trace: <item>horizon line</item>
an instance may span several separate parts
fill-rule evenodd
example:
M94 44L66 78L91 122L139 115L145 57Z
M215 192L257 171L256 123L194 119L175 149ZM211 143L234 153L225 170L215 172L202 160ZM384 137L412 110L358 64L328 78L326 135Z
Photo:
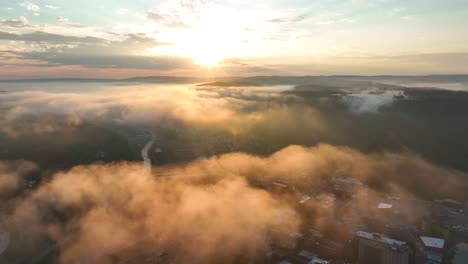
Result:
M276 77L297 78L318 77L333 77L337 78L348 77L365 77L369 78L378 77L426 77L449 76L467 76L468 78L468 73L462 74L455 74L433 73L435 74L411 75L391 75L393 74L385 75L386 74L370 75L346 74L322 75L266 75L244 76L228 76L206 77L179 76L161 75L136 76L127 78L97 78L75 77L67 77L59 78L55 77L51 78L34 78L12 79L0 79L0 82L10 82L33 81L129 81L135 79L153 78L157 78L190 79L197 79L204 80L215 79L232 78L243 79L254 78L267 77L271 78Z

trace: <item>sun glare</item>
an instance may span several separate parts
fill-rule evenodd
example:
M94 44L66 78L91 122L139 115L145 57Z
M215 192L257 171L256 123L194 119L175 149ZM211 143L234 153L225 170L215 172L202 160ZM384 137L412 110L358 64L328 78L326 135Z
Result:
M153 52L161 54L172 54L191 58L197 64L209 67L214 67L218 65L225 59L241 56L245 45L242 41L243 37L243 30L235 18L233 14L218 12L215 10L206 9L202 14L202 19L195 22L187 28L183 28L179 30L174 30L162 33L163 40L173 44L163 47L157 47Z
M219 64L223 60L227 58L236 54L236 49L239 49L235 45L235 41L231 40L232 42L223 41L216 39L212 37L208 38L202 35L200 40L192 43L191 47L187 48L187 55L193 59L195 63L206 66L215 66Z
M219 32L214 33L204 31L195 30L171 37L172 45L164 47L158 47L152 50L152 54L172 54L190 58L197 64L212 67L216 66L225 59L236 57L241 55L242 45L240 39L232 35L228 36Z
M209 56L202 56L199 58L194 58L194 59L196 63L201 65L206 66L212 67L217 66L222 59L216 56L212 56L208 55Z

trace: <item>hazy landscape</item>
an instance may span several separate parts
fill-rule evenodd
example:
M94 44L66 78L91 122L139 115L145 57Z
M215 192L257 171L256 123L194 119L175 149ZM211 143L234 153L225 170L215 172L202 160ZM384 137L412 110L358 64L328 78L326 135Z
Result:
M264 77L222 79L199 83L169 83L156 77L134 81L54 80L14 82L3 82L0 103L2 107L1 129L2 189L3 225L11 232L12 244L5 256L13 260L22 255L25 260L37 257L51 240L60 244L60 259L91 258L100 262L127 247L157 237L163 249L171 246L203 261L214 256L224 262L223 256L253 250L250 243L263 247L255 242L256 237L236 229L267 227L280 209L294 211L294 194L270 195L260 183L279 181L296 185L299 193L333 194L326 183L337 177L352 177L369 186L379 196L400 196L430 200L448 198L467 200L468 144L468 92L435 87L411 87L384 83L385 78L357 77ZM144 174L141 150L153 138L155 142L146 149L153 168L148 174ZM287 228L296 229L301 221L317 225L314 220L296 215ZM231 248L215 246L225 235L234 240ZM197 247L186 243L178 244L179 234L197 242ZM206 227L194 233L179 228L192 228L195 223ZM453 76L454 82L463 85L467 76ZM211 252L194 252L201 243L210 243L204 246ZM387 77L394 82L407 82L404 77ZM450 84L448 76L440 76L436 81ZM207 234L208 230L220 232L220 236ZM183 261L183 255L177 254L176 261ZM176 223L174 219L184 219L189 222ZM256 231L261 238L267 234L262 231ZM228 220L235 215L236 223ZM144 238L134 232L147 234ZM244 211L255 210L255 215ZM257 255L260 248L250 254ZM215 223L221 226L212 230Z

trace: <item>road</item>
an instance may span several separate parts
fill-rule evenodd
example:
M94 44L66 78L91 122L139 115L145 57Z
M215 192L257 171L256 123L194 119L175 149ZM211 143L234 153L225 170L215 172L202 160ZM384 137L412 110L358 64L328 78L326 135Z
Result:
M148 152L154 143L156 139L156 136L152 133L151 132L152 136L150 140L149 140L142 150L141 153L143 159L144 165L144 175L148 175L151 171L151 160L148 156Z

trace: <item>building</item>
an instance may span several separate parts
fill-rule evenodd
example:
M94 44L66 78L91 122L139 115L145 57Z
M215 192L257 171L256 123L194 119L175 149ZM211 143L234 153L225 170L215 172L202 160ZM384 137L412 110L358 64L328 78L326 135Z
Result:
M298 254L290 256L286 259L279 262L281 264L329 264L329 261L321 259L316 255L310 252L305 250L301 250Z
M418 249L425 259L425 264L438 264L442 263L444 246L445 244L445 240L440 238L431 237L425 236L420 236L417 241L417 245Z
M377 207L379 209L390 209L394 206L392 204L388 204L388 203L381 202Z
M360 181L354 178L350 177L333 177L331 181L334 183L334 188L337 190L347 190L358 187L362 187L364 185Z
M356 234L359 240L358 264L408 264L412 255L412 251L406 242L401 241L389 238L377 233L370 233L362 231L357 231Z
M445 199L441 200L435 200L435 203L444 208L448 211L448 216L451 217L456 217L459 215L463 214L464 210L464 204L461 202L451 199Z

